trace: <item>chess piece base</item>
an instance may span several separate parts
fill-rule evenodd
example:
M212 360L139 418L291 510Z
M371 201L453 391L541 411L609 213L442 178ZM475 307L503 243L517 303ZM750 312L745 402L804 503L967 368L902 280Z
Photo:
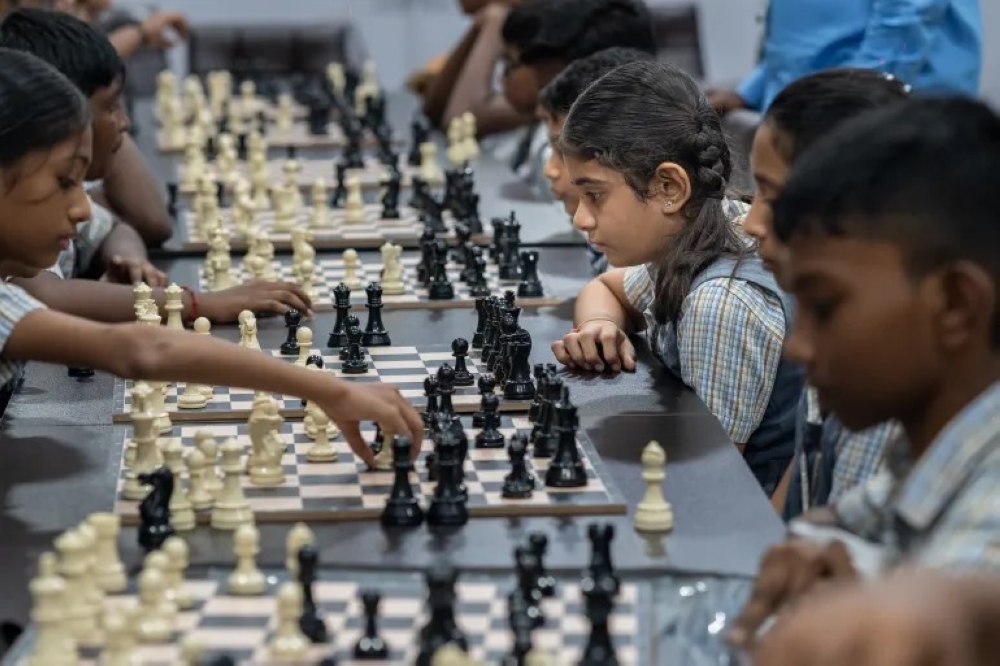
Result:
M475 385L475 378L472 373L466 371L464 372L456 372L454 376L454 385L462 387Z
M474 446L478 449L486 449L503 448L504 444L504 435L498 431L488 435L485 431L480 433L476 436Z
M533 494L535 483L534 479L529 477L528 479L513 479L509 478L505 480L502 489L502 497L506 499L529 499Z
M280 354L283 356L297 356L299 352L299 346L297 342L290 343L286 342L281 344L279 348Z
M674 522L672 507L668 504L658 506L640 503L637 507L634 519L634 526L637 531L653 533L666 532L672 530Z
M582 462L572 466L550 465L546 473L545 485L549 487L562 488L569 488L582 487L587 485L587 477L585 469Z
M538 282L523 282L518 285L517 294L518 298L540 298L544 296L542 285Z
M466 504L460 501L452 501L444 502L431 500L432 501L427 513L427 521L428 525L437 526L458 526L465 525L469 519L469 515Z
M382 513L381 518L381 524L385 527L415 527L421 525L424 520L424 513L416 498L412 498L406 501L395 501L390 499Z
M363 637L358 642L354 649L354 658L360 660L383 660L387 659L389 653L387 644L379 637Z
M389 335L386 331L379 333L363 333L363 344L367 347L376 347L391 346L391 340Z
M511 381L507 381L504 387L504 398L508 400L525 401L533 400L535 396L535 389L534 384L530 381L519 382Z
M454 286L450 283L433 283L428 290L428 298L431 300L453 300L455 296Z

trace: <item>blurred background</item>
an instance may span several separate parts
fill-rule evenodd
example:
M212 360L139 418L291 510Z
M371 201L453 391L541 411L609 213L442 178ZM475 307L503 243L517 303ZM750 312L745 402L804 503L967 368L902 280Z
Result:
M163 0L154 6L159 9L174 9L184 12L194 27L238 22L250 26L317 26L351 22L358 44L350 43L349 48L364 48L377 63L383 86L390 90L402 88L407 77L417 66L446 51L461 37L468 19L457 11L457 0ZM659 16L658 31L663 47L662 55L712 84L733 83L748 72L756 60L761 28L758 18L764 4L761 0L646 0ZM984 0L982 4L984 31L984 64L981 82L982 96L1000 105L1000 0ZM170 64L181 74L187 71L188 47L182 46L169 52ZM115 0L117 5L149 11L154 5L136 0Z

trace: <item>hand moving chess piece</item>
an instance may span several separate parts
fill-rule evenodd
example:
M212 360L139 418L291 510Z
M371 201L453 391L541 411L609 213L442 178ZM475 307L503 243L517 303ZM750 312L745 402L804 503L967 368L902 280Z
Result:
M174 535L174 530L170 522L169 504L174 490L174 477L170 470L165 467L160 467L150 472L139 475L138 480L140 484L152 487L149 493L140 505L140 512L142 524L138 532L138 543L147 552L158 550L166 539Z
M674 519L671 505L663 498L662 483L665 477L666 454L657 441L650 441L644 449L641 458L643 469L642 476L646 486L646 491L635 512L634 523L636 530L643 532L666 532L672 529Z

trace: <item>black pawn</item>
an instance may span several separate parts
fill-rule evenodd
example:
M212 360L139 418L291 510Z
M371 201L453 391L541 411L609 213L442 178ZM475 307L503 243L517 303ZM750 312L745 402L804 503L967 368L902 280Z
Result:
M486 297L478 297L475 301L475 308L477 316L477 325L472 340L472 349L483 349L484 335L486 328L487 320L486 301Z
M410 458L411 443L408 437L396 435L391 443L393 456L394 482L391 492L381 516L381 524L386 527L412 527L420 525L424 519L424 513L414 493L410 480L410 474L413 470L413 464ZM389 445L383 441L383 446Z
M482 429L475 437L475 447L481 449L502 448L504 444L504 435L499 429L501 419L499 413L499 398L493 393L483 395L482 401L483 413L483 424Z
M612 577L602 576L594 578L588 576L581 582L581 591L585 599L586 616L591 625L591 631L578 666L618 666L618 661L611 635L609 622L614 606L614 599L618 589L617 583Z
M174 483L173 473L165 467L160 467L148 473L139 475L137 481L144 486L151 486L151 490L141 503L139 508L141 520L141 525L138 531L138 543L147 553L160 549L164 542L175 533L170 521L169 504L173 493Z
M429 427L433 418L439 410L438 395L438 385L436 376L430 374L423 382L424 395L426 400L425 408L422 416L424 421L425 425Z
M287 332L285 341L280 345L280 355L291 356L299 355L299 345L297 339L297 332L300 326L301 318L301 314L296 309L289 309L284 316L284 320Z
M349 340L348 351L348 358L342 362L341 370L345 374L364 374L368 372L369 368L369 364L364 359L361 343L363 334L360 328L353 326L349 331L348 336Z
M529 408L528 418L531 423L537 423L542 402L546 373L545 364L541 363L535 363L533 370L533 374L536 385L536 391L534 399Z
M502 488L502 497L506 499L526 499L532 496L535 485L535 480L528 470L526 461L527 449L527 443L524 435L516 434L511 437L507 450L511 466L511 470L504 480Z
M343 345L339 353L339 358L341 361L345 361L349 359L351 354L350 339L350 334L351 329L361 326L359 320L355 315L346 315L344 323L344 329L343 333L344 339Z
M468 355L469 347L468 341L463 338L456 338L452 344L453 357L455 358L454 377L454 385L463 387L467 386L471 386L475 383L475 379L473 375L467 368L466 359Z
M496 385L496 381L493 375L488 373L480 374L477 385L481 398L479 410L473 414L472 424L474 428L483 428L483 423L485 410L486 396L494 394Z
M391 346L391 339L383 324L381 315L383 306L382 299L382 288L379 283L371 282L366 288L368 319L362 341L366 347L383 346Z
M578 426L577 408L570 403L568 387L563 386L561 400L553 406L555 414L555 431L558 438L555 454L547 470L545 482L546 486L560 488L584 487L589 482L576 440L576 434Z
M328 632L324 621L316 606L314 597L313 588L316 578L318 562L318 551L314 545L306 545L299 549L297 554L298 566L298 579L302 589L303 599L303 611L299 619L299 627L303 634L313 643L319 644L326 643L329 639Z
M523 269L522 277L518 287L517 294L519 298L540 298L544 296L543 288L537 272L538 267L539 255L537 251L525 251L520 253L521 265Z
M378 635L377 622L378 608L382 597L378 592L367 590L361 593L361 598L365 620L365 628L364 633L354 647L354 658L360 660L384 660L388 658L388 647L385 641Z
M330 196L329 208L338 209L343 207L346 199L346 182L347 165L341 162L336 164L335 169L335 187Z

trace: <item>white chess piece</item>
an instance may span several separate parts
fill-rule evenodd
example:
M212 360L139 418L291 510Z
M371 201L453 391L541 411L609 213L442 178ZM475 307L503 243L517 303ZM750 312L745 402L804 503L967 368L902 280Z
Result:
M121 493L124 500L139 501L144 500L149 490L138 482L138 476L152 471L163 462L157 442L157 435L155 425L156 418L151 408L152 389L146 382L137 382L131 392L132 407L129 415L133 428L133 441L135 445L135 454L126 472L126 480Z
M326 72L328 80L337 96L342 96L346 85L346 78L343 65L337 62L332 62L328 64Z
M645 494L637 506L634 518L635 530L643 532L665 532L672 529L674 519L671 505L663 498L662 483L665 477L666 454L659 443L651 440L643 450L641 458L643 470L642 474L646 487Z
M299 347L298 355L293 365L305 366L312 351L313 337L313 333L311 329L307 327L301 326L296 330L296 341Z
M174 437L164 443L161 449L166 468L172 472L174 483L169 503L169 508L171 524L176 531L190 531L194 529L196 524L194 510L184 487L183 476L185 471L184 452L180 441Z
M185 666L200 666L203 662L206 650L204 644L197 638L191 635L187 635L181 640L180 647L181 658Z
M272 189L272 198L274 206L274 219L272 231L277 234L285 234L289 233L294 229L296 220L292 192L287 186L279 185L275 185Z
M204 472L204 477L205 487L213 496L218 494L222 490L223 481L218 475L216 467L219 460L219 446L211 432L207 430L197 430L194 435L195 446L205 457L207 466Z
M118 546L118 540L121 529L121 519L118 515L108 512L100 512L88 515L88 522L93 528L97 536L97 542L95 548L96 560L94 573L98 584L106 593L121 593L127 589L127 576L124 565L119 555Z
M456 116L450 122L447 130L448 146L446 152L446 156L449 163L452 167L457 167L462 165L465 159L465 125L461 116Z
M167 583L163 571L155 567L145 566L139 577L139 600L142 611L137 615L136 631L140 640L145 643L165 643L171 640L174 630L174 619L166 608Z
M173 535L165 541L161 549L167 556L169 561L165 573L169 591L168 595L180 610L185 610L192 608L195 600L185 586L185 572L189 564L190 550L185 540Z
M286 481L282 462L283 450L278 432L284 420L278 410L277 403L266 396L262 401L255 400L248 422L249 434L252 448L247 463L250 483L256 486L269 487L281 485Z
M203 511L211 508L214 502L214 494L208 490L205 480L208 463L204 454L199 450L195 448L187 451L185 456L189 475L189 488L188 497L194 511Z
M331 421L322 408L310 401L305 408L311 414L314 426L314 441L306 453L306 457L309 462L318 463L335 462L338 457L338 452L330 440L329 428Z
M461 117L464 125L464 145L465 161L471 162L477 160L480 155L480 149L477 137L478 133L476 117L472 112L464 112Z
M405 293L405 285L403 281L403 268L401 260L401 247L390 242L386 242L380 249L383 267L382 281L383 295L400 295Z
M253 512L244 494L241 484L243 469L240 459L244 448L234 439L229 439L220 447L223 462L222 467L224 474L223 486L217 495L211 516L211 526L215 529L230 531L236 529L241 525L251 523L253 519Z
M260 344L257 338L257 329L256 318L252 312L248 310L243 310L238 317L241 334L240 346L254 350L261 350Z
M357 252L351 248L343 252L342 258L344 265L344 284L352 290L361 289L363 285L358 275L360 266Z
M251 524L240 525L234 535L234 553L236 557L236 565L234 570L228 578L228 593L237 596L253 596L263 594L266 587L266 578L256 565L256 558L260 551L259 540L259 533L256 527Z
M315 536L311 529L303 522L297 522L289 531L286 536L286 557L285 564L287 570L292 577L298 576L298 553L302 547L315 544Z
M472 666L471 659L467 653L454 643L447 643L436 650L432 656L431 661L431 666Z
M300 584L288 580L280 586L277 593L277 624L275 632L268 644L268 650L272 658L294 660L303 658L308 652L311 645L299 627L299 619L303 610L303 594Z
M43 553L39 559L38 574L30 583L29 587L33 601L31 613L31 619L38 630L32 653L27 662L28 666L75 666L78 662L76 642L65 626L67 584L57 571L58 563L56 556L52 553Z
M345 181L346 196L344 204L344 224L363 224L367 221L367 217L362 192L362 188L360 180L355 177L348 177Z
M165 291L165 303L164 308L167 313L167 327L177 330L184 330L182 314L183 310L183 289L173 282Z
M294 159L287 159L282 166L282 170L284 179L284 186L288 195L293 214L297 214L301 209L304 203L299 183L302 167L298 160Z
M90 574L90 564L87 540L76 530L69 530L56 539L54 545L59 557L59 573L65 582L66 590L63 599L63 628L76 642L87 642L95 636L98 629L91 602L87 578Z
M211 322L205 317L198 317L193 324L193 329L196 334L211 336ZM199 385L199 388L208 400L211 400L214 396L214 387L207 385Z
M322 178L318 178L313 185L311 193L311 199L312 213L310 219L310 226L313 228L322 228L327 226L329 222L329 189L326 181Z
M419 172L422 179L428 183L433 184L438 182L442 178L440 169L437 163L437 145L432 142L426 142L420 145L419 149L421 156L421 162Z
M294 101L291 95L287 93L283 93L279 95L276 115L276 130L279 132L288 132L292 130L294 126Z
M101 655L100 666L142 666L143 662L141 656L137 651L137 643L129 619L120 612L108 611L103 618L103 626L105 634L105 646ZM74 664L78 663L74 654L74 660L68 663ZM45 662L52 665L57 662Z
M395 434L390 430L384 426L381 427L382 443L381 447L374 459L374 469L378 471L389 471L393 469L393 456L392 447Z

